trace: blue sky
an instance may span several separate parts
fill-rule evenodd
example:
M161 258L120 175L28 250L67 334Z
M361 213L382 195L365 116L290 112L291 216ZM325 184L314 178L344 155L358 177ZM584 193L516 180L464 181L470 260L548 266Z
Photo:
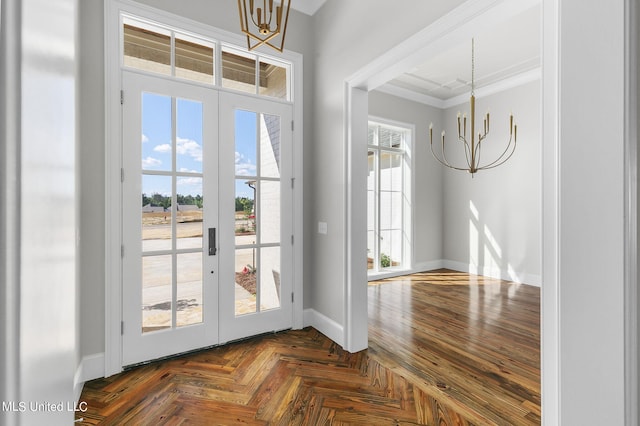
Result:
M256 167L257 127L256 113L248 111L236 110L235 117L236 122L235 133L235 138L236 144L235 151L236 175L241 176L255 176L257 171ZM253 190L245 183L248 179L236 179L236 197L245 197L253 199Z
M142 118L142 170L172 171L172 163L171 97L149 93L143 93ZM179 99L176 102L176 171L181 172L201 173L203 160L202 129L203 118L201 102ZM236 174L242 176L254 176L256 172L256 134L257 130L256 113L247 111L236 110L235 145L235 166ZM156 192L166 196L171 194L171 177L144 175L142 191L150 196ZM202 178L188 176L177 178L177 193L184 195L194 195L202 194ZM236 196L253 198L253 190L245 184L247 179L236 179Z

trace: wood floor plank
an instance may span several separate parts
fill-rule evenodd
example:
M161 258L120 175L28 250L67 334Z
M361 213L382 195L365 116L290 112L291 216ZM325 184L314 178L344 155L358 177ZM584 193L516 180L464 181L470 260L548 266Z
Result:
M80 400L87 403L87 412L77 414L78 424L193 425L326 425L356 424L377 425L540 425L540 293L538 288L446 270L438 270L371 283L368 290L369 316L369 349L352 355L312 328L262 336L193 354L138 367L115 376L86 383Z
M526 408L525 402L540 407L539 304L539 288L444 270L382 281L369 293L370 331L370 354L374 349L384 362L396 364L396 371L407 371L429 389L434 383L447 393L448 404L460 411L467 407L476 412L466 414L484 424L539 424L540 418ZM388 326L388 319L394 315L402 320L393 326Z

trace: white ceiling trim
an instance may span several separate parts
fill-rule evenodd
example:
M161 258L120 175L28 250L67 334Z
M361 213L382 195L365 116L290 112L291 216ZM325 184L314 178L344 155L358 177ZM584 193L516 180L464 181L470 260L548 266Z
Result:
M409 89L408 89L387 83L375 89L377 91L412 101L423 104L442 109L445 109L445 101L429 95L419 93Z
M423 63L425 58L431 57L446 51L457 44L468 40L478 31L499 22L503 22L541 3L541 0L520 0L516 1L502 0L469 0L442 17L424 29L373 61L347 80L351 86L368 90L372 90Z
M475 90L475 94L476 98L485 97L524 85L531 82L541 80L542 73L541 71L541 67L513 76ZM468 102L470 97L470 92L465 94L450 98L443 102L444 108L448 108Z
M469 101L470 93L466 93L446 100L423 94L387 83L375 89L377 91L441 109L447 109L464 103ZM476 98L488 96L532 82L541 80L542 73L541 74L541 67L516 75L475 90Z

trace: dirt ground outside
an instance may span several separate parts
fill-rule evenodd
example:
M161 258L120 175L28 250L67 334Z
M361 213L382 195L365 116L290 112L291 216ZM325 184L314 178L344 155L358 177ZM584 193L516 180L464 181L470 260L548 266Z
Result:
M166 256L152 256L146 258L149 263L146 274L148 278L143 286L143 329L150 332L171 326L171 318L170 285L164 284L170 277L170 271L166 270ZM144 251L166 250L171 248L172 229L171 224L172 212L142 213L142 239ZM244 249L236 252L236 314L256 312L256 273L243 273L241 266L251 263L251 259ZM202 321L202 283L200 277L181 284L182 294L178 296L177 317L178 326L193 324ZM176 233L179 248L197 248L203 246L203 222L202 211L176 212ZM236 245L252 244L255 240L255 221L240 212L236 214ZM150 275L158 276L152 279ZM198 269L195 263L194 268Z

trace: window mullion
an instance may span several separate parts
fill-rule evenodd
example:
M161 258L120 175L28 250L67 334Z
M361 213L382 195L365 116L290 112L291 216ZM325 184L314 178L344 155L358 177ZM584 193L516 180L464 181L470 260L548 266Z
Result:
M214 58L214 85L217 87L222 87L222 47L221 43L215 43Z
M260 56L256 56L255 61L255 87L256 89L255 94L258 95L260 94Z
M176 76L176 45L175 41L176 39L175 35L175 31L171 31L170 48L171 53L170 54L170 58L171 76L174 77Z
M380 188L381 176L380 159L381 151L376 148L375 155L375 159L374 164L376 177L375 180L375 193L374 197L375 211L375 226L374 235L376 236L375 241L375 257L376 271L381 271L381 241L382 237L381 230L381 192Z

